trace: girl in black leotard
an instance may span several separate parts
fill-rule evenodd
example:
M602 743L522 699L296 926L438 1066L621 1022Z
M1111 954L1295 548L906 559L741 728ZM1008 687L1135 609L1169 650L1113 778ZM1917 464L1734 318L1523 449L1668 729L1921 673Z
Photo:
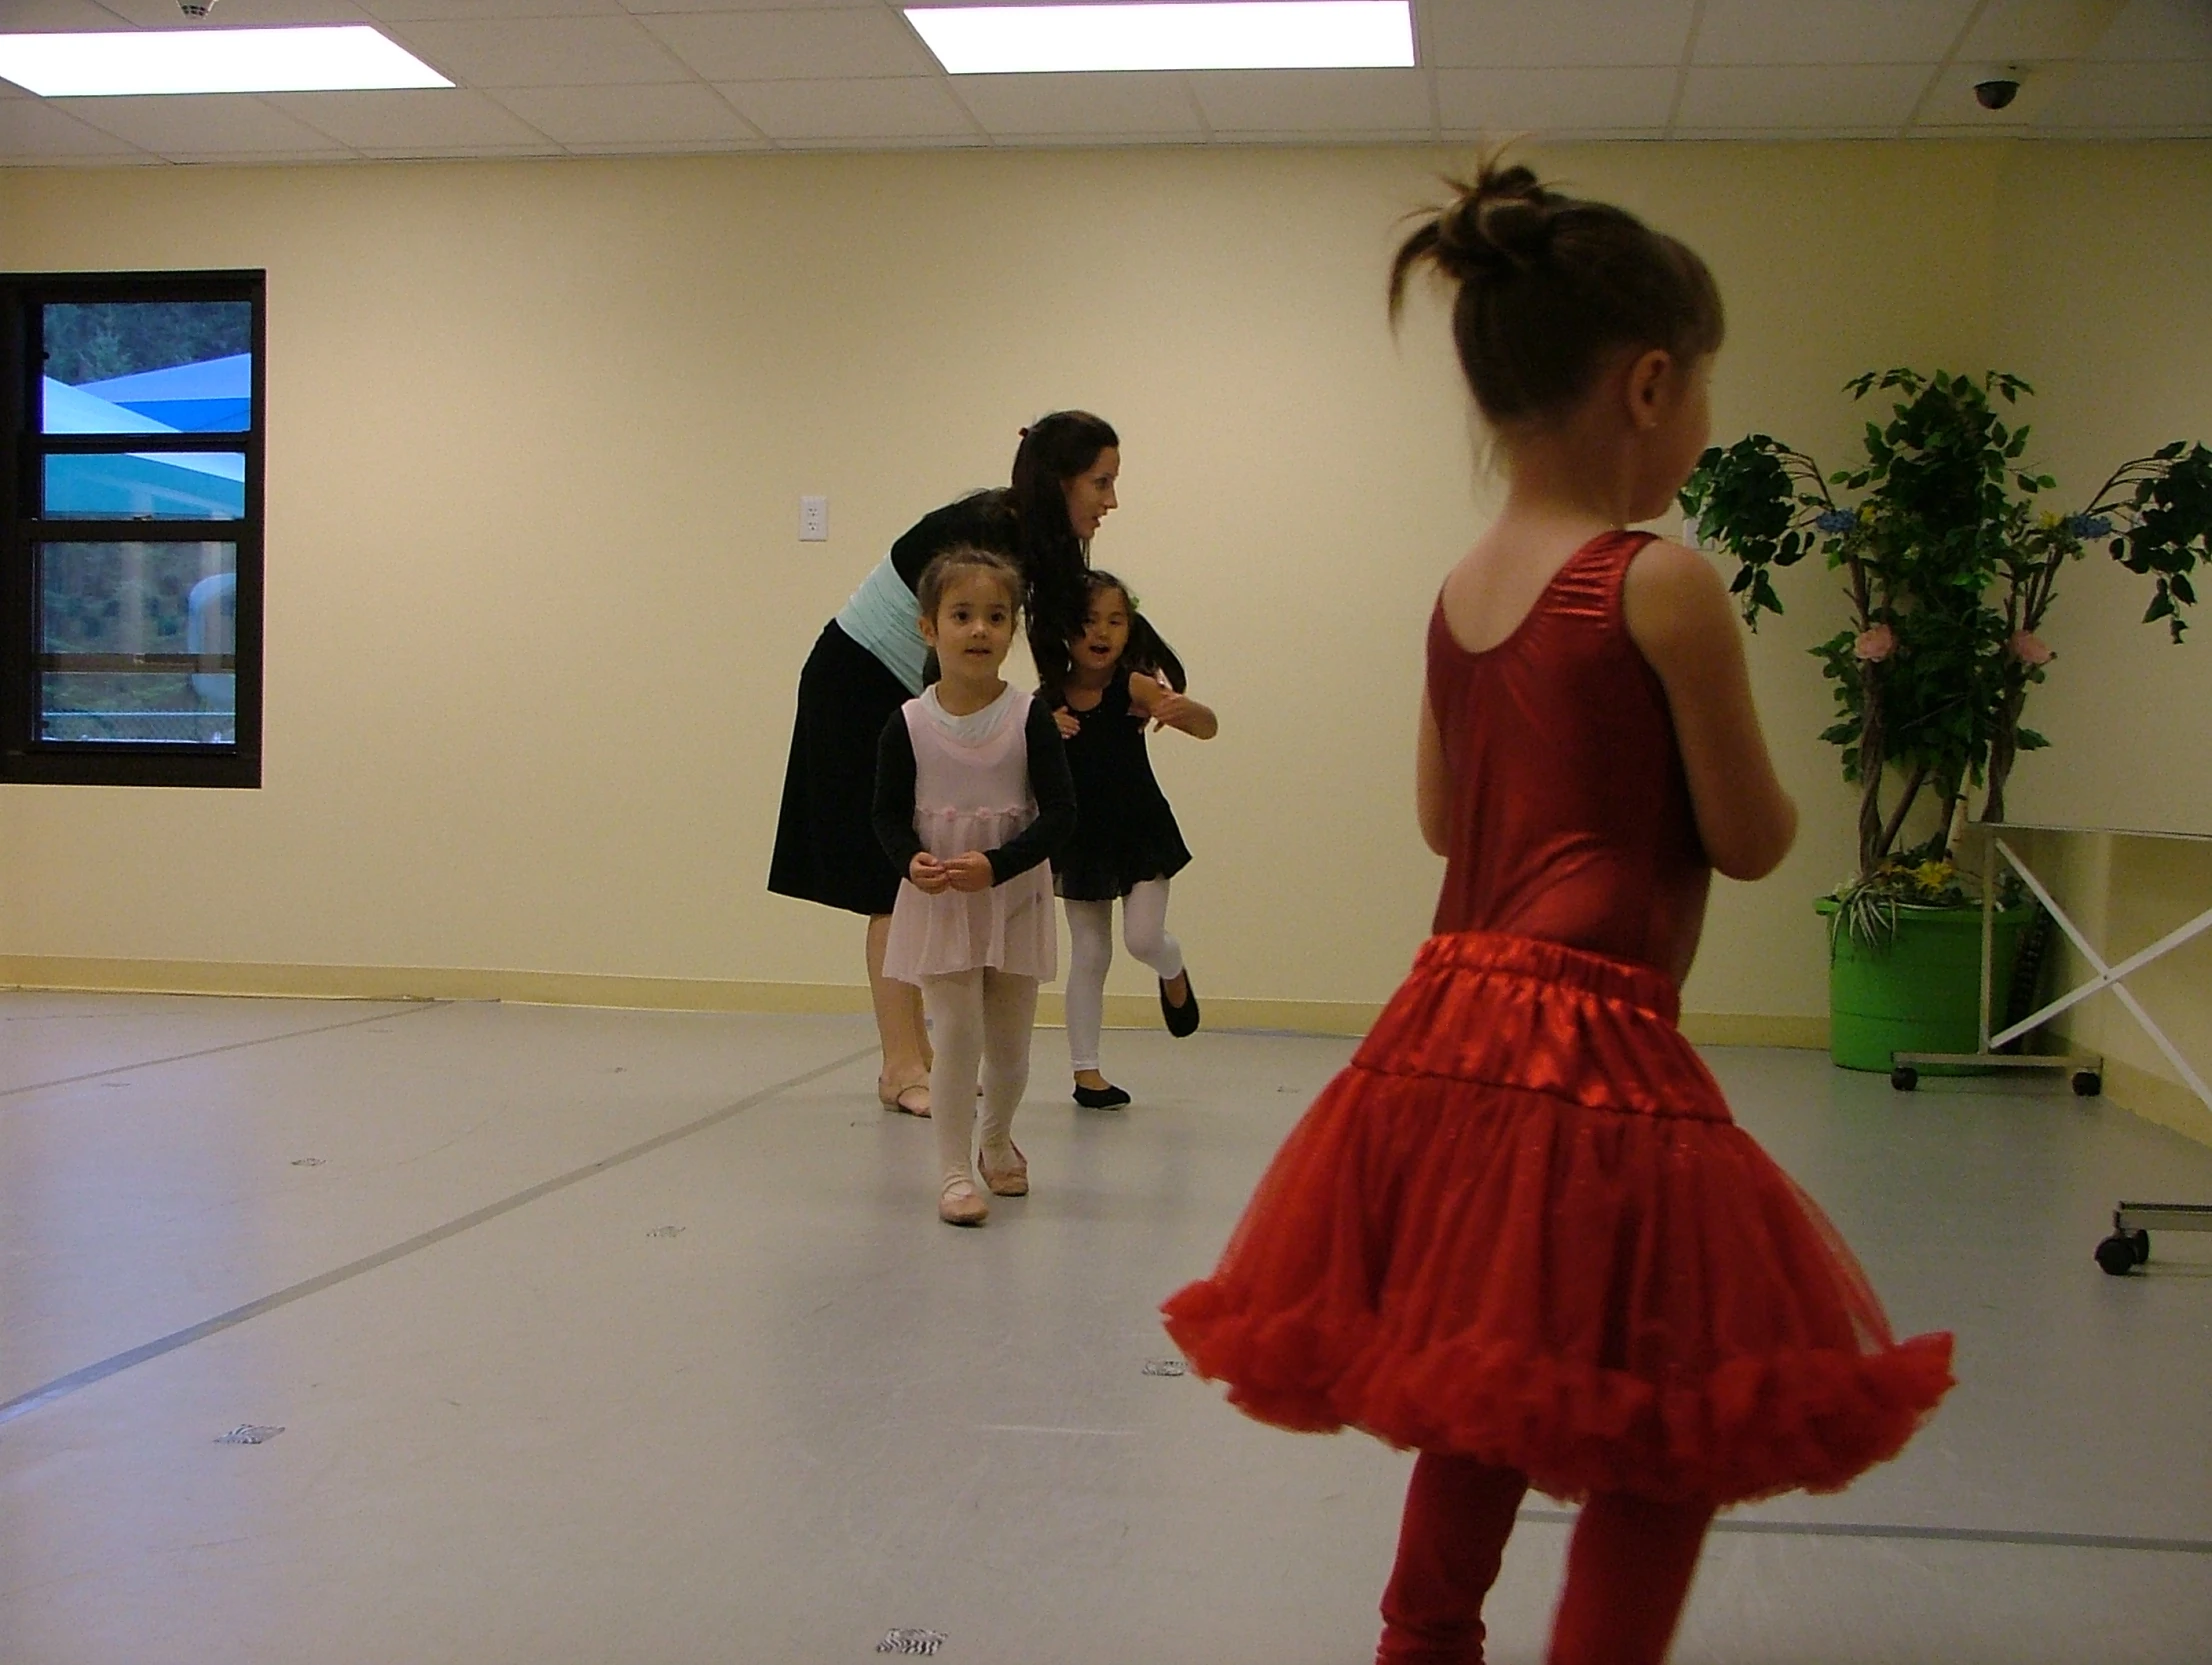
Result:
M1107 1081L1100 1069L1104 984L1112 956L1112 905L1122 902L1125 946L1158 976L1164 1022L1179 1038L1197 1029L1200 1013L1179 945L1166 929L1169 880L1192 859L1151 769L1146 744L1147 727L1170 727L1210 740L1219 728L1213 711L1183 693L1183 666L1138 611L1125 585L1111 574L1095 569L1089 576L1085 624L1068 642L1069 671L1055 691L1079 808L1075 833L1053 858L1055 890L1062 896L1072 938L1065 1015L1076 1103L1088 1109L1114 1109L1131 1102L1129 1093Z

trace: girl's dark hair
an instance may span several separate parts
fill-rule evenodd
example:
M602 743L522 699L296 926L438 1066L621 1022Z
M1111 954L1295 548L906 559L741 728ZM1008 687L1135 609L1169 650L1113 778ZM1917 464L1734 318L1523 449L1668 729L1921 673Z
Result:
M1187 674L1182 661L1139 608L1138 599L1125 582L1106 570L1092 568L1086 577L1084 618L1068 634L1071 638L1084 632L1090 603L1100 592L1110 590L1121 593L1129 615L1129 636L1120 663L1120 670L1162 675L1177 692L1187 691ZM1045 685L1047 693L1056 699L1064 691L1065 677L1060 681Z
M1023 608L1023 573L1014 560L1003 553L972 545L953 545L935 555L921 573L915 589L922 617L934 619L945 593L956 576L981 570L998 579L1018 618Z
M1412 269L1425 262L1457 289L1451 318L1458 356L1481 413L1496 428L1522 426L1562 415L1588 393L1610 356L1621 348L1661 348L1683 363L1718 350L1725 330L1721 299L1708 267L1689 247L1615 206L1573 198L1544 187L1525 166L1503 167L1493 155L1470 182L1447 180L1455 200L1425 217L1396 253L1389 278L1390 313L1396 321Z
M1068 670L1066 638L1081 625L1086 605L1087 550L1069 523L1063 483L1089 470L1103 450L1120 445L1115 429L1100 417L1077 409L1048 413L1024 429L1013 461L1008 499L1016 517L1018 547L1028 587L1029 643L1042 683L1056 687Z

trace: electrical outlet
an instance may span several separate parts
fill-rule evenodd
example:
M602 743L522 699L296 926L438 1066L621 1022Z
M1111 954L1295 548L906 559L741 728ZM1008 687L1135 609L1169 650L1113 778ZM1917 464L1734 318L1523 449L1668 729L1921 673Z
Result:
M822 495L803 495L800 500L799 540L816 542L829 540L827 496Z

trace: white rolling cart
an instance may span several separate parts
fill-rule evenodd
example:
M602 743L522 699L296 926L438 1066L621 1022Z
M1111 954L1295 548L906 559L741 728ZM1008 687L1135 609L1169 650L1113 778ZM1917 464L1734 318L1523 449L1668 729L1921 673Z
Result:
M1894 1053L1892 1086L1903 1092L1917 1088L1919 1066L1962 1065L1999 1069L2045 1069L2069 1072L2075 1093L2093 1097L2102 1092L2101 1057L2005 1053L1999 1050L2096 994L2109 990L2136 1020L2207 1109L2212 1111L2212 1089L2125 986L2125 978L2212 928L2212 910L2207 910L2117 964L2108 964L2003 836L2007 832L2094 834L2212 843L2212 835L2144 832L2131 829L2013 823L1973 823L1969 831L1983 837L1984 879L1979 1049L1971 1054ZM2015 871L2092 970L2086 982L1992 1035L1994 916L2000 858ZM2115 1209L2113 1234L2097 1245L2095 1260L2108 1275L2124 1275L2150 1259L2151 1229L2212 1232L2212 1205L2121 1201Z

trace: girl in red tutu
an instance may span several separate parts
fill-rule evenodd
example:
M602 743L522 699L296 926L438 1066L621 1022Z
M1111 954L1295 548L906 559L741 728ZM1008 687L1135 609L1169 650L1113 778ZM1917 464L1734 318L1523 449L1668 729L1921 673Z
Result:
M1357 1428L1418 1452L1383 1614L1381 1665L1481 1661L1481 1608L1526 1489L1582 1501L1549 1656L1554 1665L1643 1665L1663 1659L1715 1509L1793 1489L1833 1490L1897 1452L1951 1384L1948 1334L1896 1341L1861 1270L1816 1207L1733 1121L1716 1083L1677 1029L1679 990L1697 947L1712 869L1744 881L1770 873L1794 841L1796 816L1764 749L1728 595L1703 557L1627 527L1664 513L1707 442L1707 379L1724 331L1718 290L1696 254L1616 207L1568 198L1494 161L1406 240L1391 271L1391 311L1424 264L1453 286L1457 354L1509 476L1504 513L1446 578L1429 627L1416 802L1425 839L1449 861L1432 937L1369 1036L1275 1157L1214 1273L1165 1304L1167 1327L1194 1366L1251 1416L1294 1430Z

